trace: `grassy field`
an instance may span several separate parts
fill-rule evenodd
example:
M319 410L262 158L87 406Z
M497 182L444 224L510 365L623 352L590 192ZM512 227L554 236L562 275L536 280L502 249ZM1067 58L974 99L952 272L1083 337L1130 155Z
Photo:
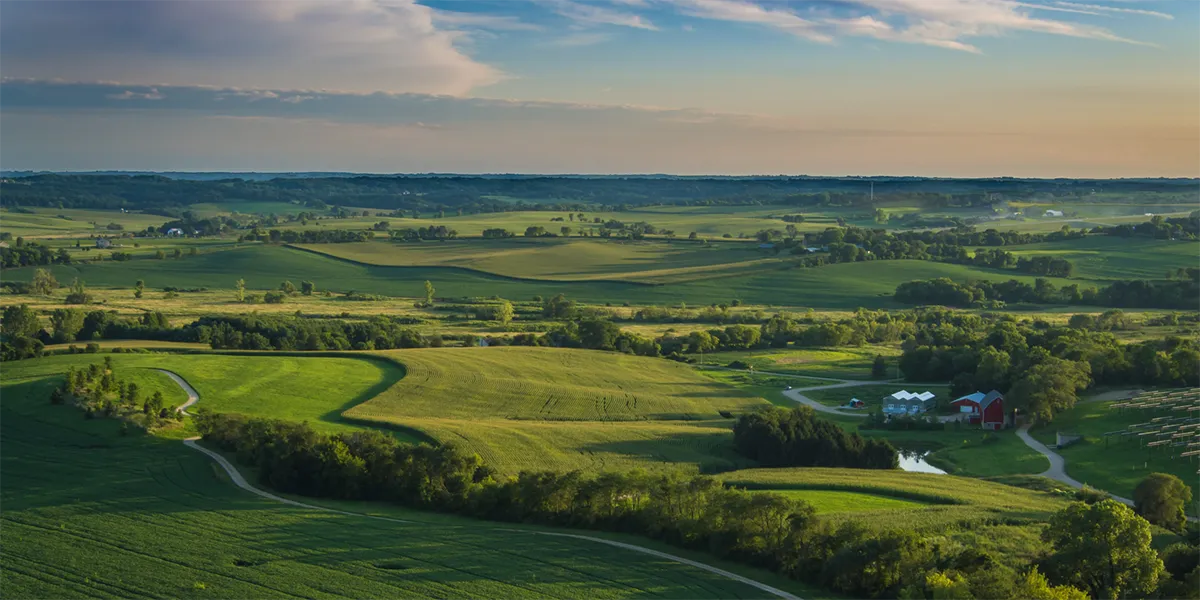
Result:
M1112 402L1083 401L1056 416L1053 422L1031 429L1031 435L1051 447L1055 444L1056 432L1061 431L1083 435L1079 442L1057 451L1065 458L1068 475L1091 486L1128 498L1132 497L1133 490L1144 477L1156 471L1175 475L1192 486L1194 499L1200 502L1200 482L1197 475L1197 461L1171 457L1167 451L1143 447L1135 440L1128 438L1105 441L1103 433L1123 430L1134 424L1145 422L1161 414L1129 410L1121 411L1109 409ZM1198 509L1193 505L1189 512L1195 515Z
M118 235L124 231L132 232L143 231L149 226L159 226L170 219L162 216L130 212L124 213L117 210L63 209L36 207L23 207L21 213L6 209L0 215L0 232L9 232L15 237L37 238L42 237L81 237L95 235ZM106 229L111 222L120 225L123 229L115 230Z
M1053 255L1070 261L1074 266L1073 277L1092 280L1141 279L1161 279L1169 272L1181 267L1195 267L1200 251L1200 243L1196 242L1114 237L1110 236L1091 236L1086 238L1059 242L1027 245L1009 249L1016 256Z
M721 243L707 246L689 242L625 241L598 239L536 239L516 238L504 240L454 240L445 242L399 243L384 241L343 244L322 244L300 245L304 249L366 264L388 266L434 266L459 267L510 277L560 281L616 280L655 283L672 283L731 273L741 274L777 268L785 261L749 243Z
M833 490L818 490L785 489L781 490L769 490L770 492L810 503L819 514L842 513L858 513L887 510L919 509L927 506L931 503L876 494Z
M149 373L159 381L158 387L142 390L143 397L158 389L164 391L168 405L181 404L187 397L177 385L151 369L165 369L177 373L196 389L202 399L200 407L215 411L310 422L315 428L331 431L361 428L346 421L342 416L343 411L374 396L403 377L403 369L389 361L358 358L259 356L189 355L152 353L148 354L77 354L6 363L4 380L26 380L64 373L69 367L83 368L111 356L117 376L124 379Z
M866 405L866 411L881 410L884 403L883 398L893 393L903 390L918 393L928 391L935 393L935 401L939 406L947 404L951 400L949 386L944 384L919 384L899 382L885 384L867 385L850 387L812 390L806 391L804 395L827 406L845 406L853 397L862 400Z
M175 260L138 260L51 267L58 281L68 282L77 277L94 287L130 287L141 278L151 287L231 289L238 278L245 279L249 289L275 289L282 280L314 281L320 289L413 297L423 295L423 281L432 280L440 298L499 296L518 299L563 293L573 299L596 303L677 304L681 301L693 305L739 300L749 304L837 309L898 307L890 297L899 283L945 276L956 280L979 279L1004 280L1012 278L1032 283L1033 278L959 265L913 260L848 263L816 268L789 268L744 274L734 273L667 285L651 285L630 282L592 281L565 282L519 280L450 267L398 267L362 265L296 249L274 246L253 246L203 254ZM30 268L5 270L5 280L28 280L33 275ZM1060 286L1069 280L1050 280Z
M452 441L480 454L490 466L509 474L525 469L552 469L619 470L628 468L702 470L727 469L746 463L732 452L729 433L732 420L720 416L720 410L738 414L766 404L763 400L718 382L700 376L684 365L662 360L580 350L512 347L504 348L428 349L390 351L379 353L404 365L408 375L378 396L345 412L345 416L359 421L412 427L440 441Z
M1036 491L969 478L898 471L863 471L848 469L797 468L793 469L753 469L723 473L719 477L729 485L750 489L781 491L801 497L805 494L834 492L852 495L842 499L851 505L866 506L878 497L919 505L858 511L828 511L825 517L834 520L853 520L866 526L881 529L900 528L928 532L938 532L951 539L972 534L971 543L989 539L989 549L1001 560L1017 563L1035 558L1039 547L1037 540L1048 516L1066 505L1064 495Z
M777 349L711 353L704 356L707 364L724 365L734 361L743 361L758 371L815 377L862 380L871 379L871 370L875 356L883 354L889 365L889 376L895 377L895 360L900 354L900 349L881 346L861 347L863 348L848 347L824 349L813 348L803 349ZM803 383L789 384L798 387L804 385L820 385L820 383Z
M758 590L693 567L584 540L522 534L520 525L495 526L453 517L388 510L407 524L280 505L234 488L209 459L175 441L151 436L118 436L116 420L84 420L73 406L51 406L45 401L55 378L11 380L6 370L0 407L0 499L3 503L0 583L7 598L83 597L118 598L285 598L384 597L625 598L629 597L704 598L760 597ZM734 568L739 572L808 596L805 589L760 572Z

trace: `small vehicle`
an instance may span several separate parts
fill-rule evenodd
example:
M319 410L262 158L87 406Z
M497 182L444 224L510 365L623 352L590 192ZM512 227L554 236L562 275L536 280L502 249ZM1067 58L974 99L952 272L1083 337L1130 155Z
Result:
M786 386L786 390L791 390L792 388L792 386L788 385L790 386Z

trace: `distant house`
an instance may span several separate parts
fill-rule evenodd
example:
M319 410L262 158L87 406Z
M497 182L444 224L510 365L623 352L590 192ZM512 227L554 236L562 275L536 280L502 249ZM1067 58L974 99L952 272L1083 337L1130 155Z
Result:
M995 389L987 393L977 392L963 396L951 402L951 405L959 408L960 413L967 415L970 424L980 424L983 429L999 430L1006 426L1006 422L1004 406L1004 399L1001 393Z
M761 243L763 244L759 244L758 248L761 249L771 249L775 248L775 244L771 243Z
M1063 217L1064 215L1063 211L1051 209L1047 209L1044 214L1045 217Z
M928 391L917 393L902 390L882 398L884 415L903 416L912 416L924 413L931 409L934 405L935 394Z
M166 236L171 237L180 237L184 235L183 229L177 228L172 228L167 230Z
M109 239L103 238L97 238L95 241L95 247L102 249L107 249L112 247L112 243Z

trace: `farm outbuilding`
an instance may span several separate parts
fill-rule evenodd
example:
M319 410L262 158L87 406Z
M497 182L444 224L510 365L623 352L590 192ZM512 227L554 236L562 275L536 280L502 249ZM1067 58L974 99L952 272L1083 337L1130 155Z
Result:
M97 238L95 241L95 247L103 249L112 248L112 242L105 238Z
M924 413L931 409L934 405L935 394L928 391L917 393L901 390L883 398L883 413L887 415L908 416Z
M1051 209L1047 209L1044 214L1045 217L1063 217L1064 215L1063 211Z
M958 407L961 413L968 416L968 422L972 424L980 424L983 429L999 430L1004 428L1007 424L1004 408L1004 399L1001 393L995 389L987 393L977 392L963 396L951 402L952 406Z

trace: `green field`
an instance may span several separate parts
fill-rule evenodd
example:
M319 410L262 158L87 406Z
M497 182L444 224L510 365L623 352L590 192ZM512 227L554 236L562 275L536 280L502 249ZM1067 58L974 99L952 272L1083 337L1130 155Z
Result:
M353 290L381 295L415 297L423 294L423 281L432 280L440 298L496 296L519 299L564 293L573 299L596 303L678 304L681 300L693 305L739 300L751 304L838 309L897 307L891 296L898 284L913 280L934 278L1007 280L1011 278L1031 282L1035 278L959 265L912 260L847 263L815 268L789 268L746 274L735 273L668 285L602 281L565 282L520 280L451 267L406 267L362 265L292 248L273 246L252 246L172 260L140 260L59 266L50 268L60 282L69 282L77 276L92 286L129 288L139 278L152 287L172 286L231 289L238 278L245 279L249 289L275 289L282 280L315 281L319 289L343 292ZM5 270L5 280L29 280L32 268ZM1058 286L1070 281L1051 279Z
M281 505L234 488L209 459L173 440L143 435L119 436L115 420L84 420L74 407L49 405L45 400L57 378L10 380L6 371L0 408L0 439L4 543L0 548L0 581L5 597L200 598L469 597L539 598L552 597L607 598L645 597L690 598L760 597L762 593L746 585L686 565L585 540L521 533L521 525L500 527L460 518L388 510L407 524ZM764 573L734 568L738 572L804 594L803 588Z
M1059 242L1026 245L1012 248L1010 252L1019 257L1037 255L1051 255L1068 260L1074 265L1073 277L1097 281L1125 279L1159 279L1181 267L1195 267L1200 251L1200 243L1193 241L1178 241L1141 238L1123 238L1112 236L1091 236L1086 238Z
M896 377L895 360L901 352L896 348L877 346L859 348L853 347L830 348L778 349L710 353L704 357L707 364L724 365L734 361L745 362L757 371L816 377L823 377L839 379L864 380L871 379L871 369L876 355L883 355L888 361L890 377ZM803 381L789 385L797 387L812 385L821 385L821 381L813 383Z
M627 241L596 239L536 239L517 238L505 240L453 240L444 242L396 243L385 241L339 244L314 244L298 246L311 251L371 265L392 266L432 266L459 267L508 277L560 281L620 280L653 283L674 283L733 273L741 275L757 271L778 268L784 261L749 243L722 243L707 246L689 242Z
M82 237L94 235L118 235L124 232L134 232L143 231L149 226L159 226L170 219L163 216L113 210L75 209L61 209L37 207L23 207L21 211L31 211L30 213L5 210L0 214L0 231L10 233L15 237ZM106 228L111 222L123 226L122 230L110 230Z
M1149 414L1153 411L1110 410L1111 401L1081 401L1072 408L1057 414L1053 422L1031 429L1030 434L1052 448L1056 442L1056 432L1061 431L1085 436L1078 442L1057 451L1066 461L1066 473L1079 481L1130 499L1136 485L1146 476L1154 472L1171 473L1192 486L1194 499L1200 502L1200 484L1197 473L1197 462L1193 459L1173 458L1168 451L1143 447L1139 442L1128 437L1105 440L1103 433L1124 430L1134 424L1146 422L1163 413ZM1188 511L1194 515L1200 510L1193 506Z
M819 514L842 513L859 513L884 510L903 510L922 509L931 503L871 493L865 493L831 490L800 490L784 489L782 490L769 490L773 493L808 502Z
M859 471L851 469L787 468L783 469L751 469L724 473L718 476L729 485L748 489L780 491L800 497L805 494L834 492L851 495L831 501L865 506L877 497L920 505L857 511L828 511L825 517L834 521L851 520L872 528L885 529L900 528L925 532L938 532L950 539L971 534L972 543L990 539L990 549L1001 560L1017 563L1035 558L1039 549L1038 536L1049 514L1064 507L1067 501L1064 495L1030 490L969 478L898 471Z
M345 416L360 422L412 427L440 441L451 441L483 456L485 463L507 474L526 469L622 470L632 468L684 470L731 468L746 463L731 450L730 420L718 414L723 410L736 415L766 404L762 399L698 375L686 366L664 360L582 350L516 347L400 350L381 353L405 366L406 377L379 395L346 411Z
M187 399L181 389L164 376L150 369L165 369L177 373L196 389L202 399L200 407L215 411L310 422L316 428L331 431L361 428L347 422L342 416L343 411L374 396L403 377L403 369L388 361L358 358L259 356L188 355L154 353L150 354L86 354L64 355L6 364L4 380L27 380L62 373L71 367L82 368L111 356L118 377L125 378L148 373L156 377L170 405L180 404ZM154 391L143 390L143 396Z

